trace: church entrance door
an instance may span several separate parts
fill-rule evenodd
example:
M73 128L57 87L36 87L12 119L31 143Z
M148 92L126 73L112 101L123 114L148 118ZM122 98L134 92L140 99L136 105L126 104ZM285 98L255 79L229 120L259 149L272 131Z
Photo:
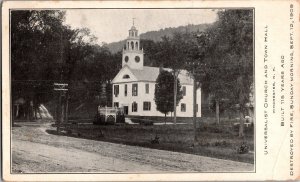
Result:
M124 106L124 114L127 115L128 115L128 106Z

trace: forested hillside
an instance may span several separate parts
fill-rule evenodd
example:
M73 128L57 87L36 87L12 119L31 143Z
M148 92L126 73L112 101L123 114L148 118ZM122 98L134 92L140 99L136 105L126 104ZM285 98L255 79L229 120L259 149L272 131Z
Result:
M184 33L185 32L194 32L199 30L200 31L204 31L208 26L209 28L209 24L205 24L193 25L191 24L186 26L173 27L157 30L159 31L151 31L144 33L140 34L141 39L151 40L155 42L161 41L161 38L164 36L172 38L173 34L176 32ZM127 37L124 37L124 40L107 44L107 46L112 53L117 53L115 52L121 51L124 45L125 39Z

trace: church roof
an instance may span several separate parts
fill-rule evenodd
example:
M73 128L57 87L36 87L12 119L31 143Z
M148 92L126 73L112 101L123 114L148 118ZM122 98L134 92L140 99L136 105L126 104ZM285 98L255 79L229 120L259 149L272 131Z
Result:
M159 67L154 67L144 66L142 70L132 69L130 69L132 72L136 77L139 81L148 81L155 82L159 74ZM181 70L179 75L179 79L181 84L193 84L193 81L188 74L189 73L185 70ZM163 68L164 70L171 71L171 69L167 68Z

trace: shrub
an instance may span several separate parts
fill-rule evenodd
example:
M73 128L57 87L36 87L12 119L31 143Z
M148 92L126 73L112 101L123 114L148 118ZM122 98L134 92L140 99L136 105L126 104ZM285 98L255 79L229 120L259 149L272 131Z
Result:
M244 154L249 152L249 146L245 143L243 142L237 149L237 153L240 154Z
M151 139L151 144L159 144L159 137L156 135L154 139Z

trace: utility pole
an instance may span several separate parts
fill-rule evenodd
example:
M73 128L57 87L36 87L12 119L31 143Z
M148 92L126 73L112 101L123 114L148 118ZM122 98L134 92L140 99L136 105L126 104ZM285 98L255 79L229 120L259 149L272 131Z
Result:
M177 88L178 84L177 86L177 81L179 73L179 70L175 69L173 70L174 82L174 90L173 88L174 94L174 106L173 104L174 110L174 114L173 118L174 116L174 121L173 121L176 126L177 120L177 113L176 115L177 111L176 113L177 107L177 92L178 92Z
M64 83L54 83L54 91L59 91L59 101L57 109L57 116L56 120L57 128L57 132L59 135L60 131L60 126L62 122L63 124L65 113L65 103L66 99L65 97L67 90L68 92L67 86L68 88L68 84ZM60 82L62 82L63 78L63 45L64 47L63 42L62 36L63 37L62 33L64 32L60 31L60 61L61 69L60 78ZM64 96L64 101L63 99ZM68 101L68 98L67 99Z
M197 130L197 83L195 75L195 72L193 68L193 75L194 73L193 80L193 118L194 134L194 146L198 145Z
M59 98L58 109L57 109L58 111L56 120L57 128L57 132L59 135L60 131L60 126L62 122L63 124L64 118L64 102L62 101L64 94L65 96L66 91L68 91L67 86L68 88L68 84L64 83L54 83L54 91L59 91Z
M177 106L176 102L177 100L176 96L177 98L177 80L175 70L174 71L174 105L173 103L174 111L174 123L176 126L176 111L177 107L175 106Z
M69 103L68 105L69 99L69 95L70 94L66 93L66 104L65 115L65 119L67 123L68 121L68 109Z

